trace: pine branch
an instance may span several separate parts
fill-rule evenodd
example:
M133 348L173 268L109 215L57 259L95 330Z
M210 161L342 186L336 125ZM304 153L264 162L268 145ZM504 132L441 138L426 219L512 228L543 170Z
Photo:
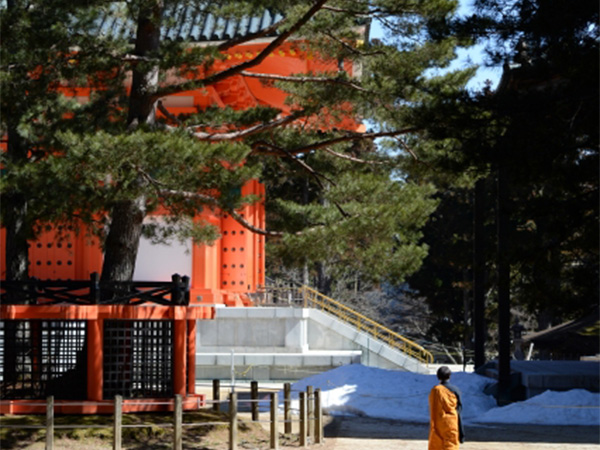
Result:
M415 12L414 8L410 8L405 5L400 8L388 7L390 8L382 8L380 7L374 8L367 2L364 4L369 8L373 8L366 12L359 10L347 8L342 8L326 5L323 9L337 13L347 14L355 17L375 19L382 20L392 15L400 15L404 13L413 13Z
M213 133L193 131L202 125L195 125L184 128L195 137L202 141L221 141L241 139L262 132L290 123L299 118L304 116L305 112L299 110L292 114L280 117L278 119L265 123L261 123L245 129L230 132L222 133L217 132ZM157 103L157 107L160 112L168 118L180 125L184 124L165 107L160 99ZM166 126L168 130L174 131L178 127Z
M373 92L365 89L356 83L354 83L338 78L319 77L293 76L287 76L263 73L256 73L244 71L240 74L247 77L258 78L268 80L301 83L324 83L337 84L350 87L359 91L369 93Z
M287 156L309 173L314 177L319 187L323 189L324 187L323 183L321 182L321 178L325 180L334 186L337 184L331 179L313 169L313 168L293 154L281 147L277 147L271 144L265 143L259 144L268 146L273 149L275 149L282 154ZM344 218L352 217L344 210L339 203L333 202L336 208Z
M283 235L285 233L266 230L255 226L246 221L240 214L233 210L223 208L218 199L212 196L195 192L184 191L167 188L165 184L157 180L138 166L136 166L138 173L155 188L158 195L165 197L171 197L175 196L179 197L190 198L197 200L204 204L215 207L229 214L241 225L245 228L255 233L265 236L278 237Z
M349 155L345 155L334 151L328 148L324 148L324 152L325 151L330 154L339 158L343 159L362 164L367 164L376 165L383 164L383 162L377 161L369 161L353 157Z
M281 45L293 34L304 26L316 13L320 11L328 0L318 0L302 17L285 32L279 35L256 56L250 60L209 76L203 79L186 82L176 85L167 86L159 90L154 96L156 98L211 85L238 74L247 69L257 66L267 58L269 54Z
M192 192L167 189L161 189L159 192L164 196L181 196L189 198L194 198L199 200L207 205L213 206L228 214L242 226L252 232L263 236L272 237L283 237L286 233L278 231L273 231L254 226L238 213L234 210L230 209L224 209L223 207L216 198L203 194ZM291 234L299 236L311 231L324 227L324 225L316 225L306 230L297 232Z
M260 147L268 147L271 152L275 153L279 156L287 156L299 165L313 176L314 176L318 185L322 188L325 186L322 183L320 178L324 179L333 185L336 183L332 180L319 173L295 155L283 148L267 142L261 141L253 144L252 147L253 150L257 149Z
M394 139L413 157L415 161L420 162L419 158L417 156L414 152L402 139L398 138Z
M121 57L121 61L123 62L136 64L140 62L144 62L159 63L160 59L156 57L143 56L139 55L131 54L126 54Z
M176 196L195 199L207 205L216 207L228 214L242 226L252 232L260 235L274 237L279 237L285 234L282 232L271 231L257 227L248 222L245 218L235 211L230 209L224 209L217 199L208 195L194 192L182 191L170 189L162 189L158 192L164 196Z
M251 146L253 154L268 155L275 156L284 156L286 155L282 148L268 142L260 140L262 141L253 142Z
M345 42L332 34L328 32L321 32L331 39L338 43L347 50L357 55L364 56L369 56L385 54L385 52L379 50L372 52L363 52Z
M243 138L278 127L292 122L305 114L304 111L297 111L294 113L266 123L261 123L245 129L226 133L215 133L199 132L193 131L193 127L188 127L188 130L197 138L202 141L215 141L234 140Z
M297 154L304 153L325 148L329 146L344 142L362 140L364 139L373 140L380 137L393 137L418 131L421 129L417 128L407 128L405 129L386 132L372 133L352 133L335 138L306 145L289 151L292 154ZM253 152L256 154L281 156L281 150L275 146L276 151L273 151L273 146L261 142L253 145ZM267 150L267 148L271 148L271 150Z
M359 10L347 8L340 8L335 6L331 6L327 5L322 8L334 12L351 15L355 17L366 17L366 18L375 16L379 14L386 13L387 10L380 8L374 8L367 2L363 4L371 9L367 12ZM360 5L360 1L355 3Z
M399 138L395 138L396 141L412 156L416 163L422 164L431 169L431 165L425 162L418 158L418 157L412 148L407 145L403 140Z
M323 9L329 10L329 11L347 14L357 17L371 17L375 14L383 12L382 8L375 8L367 12L357 10L353 10L346 8L342 8L330 6L326 5Z
M171 120L180 125L182 125L182 122L166 108L161 100L157 100L157 109L166 117Z
M271 231L257 227L247 222L243 216L232 209L225 209L215 197L208 195L195 192L184 191L165 188L165 184L160 182L138 166L135 166L136 170L148 183L154 187L159 195L164 196L176 196L195 199L205 204L216 207L229 214L241 225L245 228L253 232L264 236L277 237L283 236L284 232ZM295 161L299 163L315 177L320 176L326 179L323 175L319 174L308 165L292 155L288 155ZM339 212L345 219L351 216L344 211L339 204L334 203ZM304 232L296 232L295 235L302 235ZM309 229L321 228L322 225Z

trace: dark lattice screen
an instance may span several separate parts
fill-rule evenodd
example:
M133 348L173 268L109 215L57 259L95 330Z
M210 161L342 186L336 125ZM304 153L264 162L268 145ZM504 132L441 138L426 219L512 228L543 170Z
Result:
M59 399L85 399L87 385L86 321L59 321L36 320L1 320L0 325L0 395L2 399L21 398L39 399L52 395Z
M105 399L110 399L117 395L121 395L126 398L169 397L173 395L173 363L172 359L173 351L173 321L135 320L104 320L104 355L103 368L104 372L103 395Z

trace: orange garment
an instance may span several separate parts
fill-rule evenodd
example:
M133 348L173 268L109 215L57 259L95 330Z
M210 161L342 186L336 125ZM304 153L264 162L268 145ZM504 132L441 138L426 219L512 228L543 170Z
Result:
M454 450L459 448L459 431L457 407L458 403L458 399L454 393L442 385L438 385L431 390L429 397L430 421L429 450Z

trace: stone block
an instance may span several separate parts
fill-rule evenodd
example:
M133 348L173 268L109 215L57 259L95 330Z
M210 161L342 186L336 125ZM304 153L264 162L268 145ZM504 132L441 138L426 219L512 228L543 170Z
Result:
M248 319L248 311L255 308L239 307L230 307L226 308L216 309L216 319L230 319L228 320L235 319Z
M279 366L303 366L303 358L301 354L279 354L274 356L274 365Z
M256 354L245 354L245 363L250 365L259 366L269 366L274 364L275 359L275 355L271 354L260 353Z
M195 359L196 365L209 366L215 365L217 361L217 359L216 355L212 354L200 354L196 353Z

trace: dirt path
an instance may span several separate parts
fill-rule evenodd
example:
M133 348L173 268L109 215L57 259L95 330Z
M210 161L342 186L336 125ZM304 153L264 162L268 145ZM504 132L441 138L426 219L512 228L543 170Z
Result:
M520 450L551 449L600 450L600 427L505 425L491 425L489 426L467 426L465 431L468 441L461 445L461 450ZM354 417L336 417L326 427L325 432L326 442L321 448L328 450L404 450L427 450L428 425L422 424L413 424L390 420Z

